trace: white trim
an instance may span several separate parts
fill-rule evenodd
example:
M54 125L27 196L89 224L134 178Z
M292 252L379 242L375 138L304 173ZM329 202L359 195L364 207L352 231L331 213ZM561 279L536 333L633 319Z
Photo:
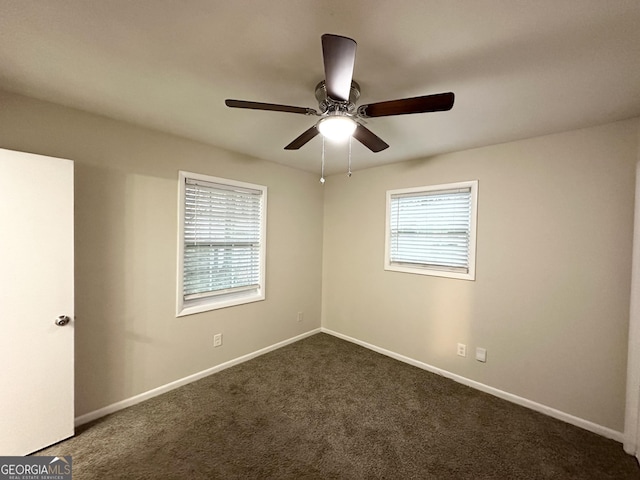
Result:
M627 380L625 414L624 447L625 452L640 458L639 437L640 405L640 283L640 157L636 168L636 182L632 263L632 271L631 286L627 370Z
M134 396L80 416L75 418L75 426L77 427L107 415L137 404L208 376L275 350L321 332L321 328L315 329L242 356L202 371Z
M495 388L475 381L411 358L328 329L321 327L322 332L353 343L408 364L445 377L470 387L533 410L565 422L619 442L623 442L623 433L600 425L533 401Z

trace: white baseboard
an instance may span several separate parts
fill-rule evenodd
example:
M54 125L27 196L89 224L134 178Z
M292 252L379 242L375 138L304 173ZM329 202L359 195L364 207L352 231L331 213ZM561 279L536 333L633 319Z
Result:
M328 329L322 326L321 331L339 338L356 344L384 355L433 373L437 374L478 390L531 409L581 428L622 443L624 439L623 433L572 415L536 402L495 388L475 381L411 358Z
M75 427L79 426L99 418L139 403L165 393L213 374L257 357L320 332L320 328L315 329L264 348L231 360L210 368L145 392L88 413L75 418Z

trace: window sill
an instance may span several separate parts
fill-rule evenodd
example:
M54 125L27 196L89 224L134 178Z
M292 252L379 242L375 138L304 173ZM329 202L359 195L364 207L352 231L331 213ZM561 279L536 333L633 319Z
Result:
M385 271L392 271L404 273L409 273L421 275L442 277L466 280L475 281L475 271L465 272L457 272L444 269L438 269L426 267L391 264L386 263L384 267Z
M226 295L215 297L204 298L185 302L178 298L178 308L176 313L176 317L181 317L204 312L255 302L265 300L265 296L263 291L252 291Z

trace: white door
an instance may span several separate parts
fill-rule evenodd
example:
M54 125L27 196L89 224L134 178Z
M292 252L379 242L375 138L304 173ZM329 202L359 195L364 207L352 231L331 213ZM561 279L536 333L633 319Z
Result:
M0 149L0 456L24 455L74 435L74 383L73 378L74 298L73 161ZM55 323L61 315L72 320L61 327Z

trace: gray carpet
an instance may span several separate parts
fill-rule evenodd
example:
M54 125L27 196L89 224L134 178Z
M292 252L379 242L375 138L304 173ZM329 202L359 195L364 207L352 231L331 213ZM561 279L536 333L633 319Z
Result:
M371 479L640 479L640 469L635 459L625 454L620 444L325 334L318 334L79 428L75 437L37 453L41 455L73 455L73 479Z

